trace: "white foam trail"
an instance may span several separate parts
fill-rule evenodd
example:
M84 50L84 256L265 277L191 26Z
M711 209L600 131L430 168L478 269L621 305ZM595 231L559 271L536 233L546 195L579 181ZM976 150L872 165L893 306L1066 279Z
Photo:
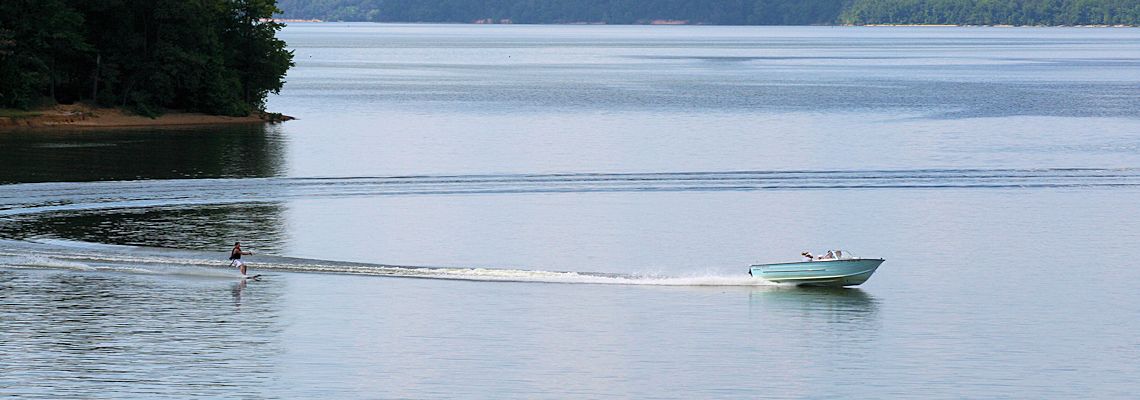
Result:
M642 280L630 284L669 286L773 286L778 284L761 279L747 276L724 276L711 275L707 276L679 277Z
M371 276L495 282L669 286L769 286L775 284L743 274L723 275L712 273L700 275L680 276L602 273L508 268L405 266L339 262L319 260L264 257L249 264L253 271L273 271L362 275ZM26 268L48 268L109 271L129 273L230 278L238 276L225 260L216 259L216 253L177 251L175 256L170 249L155 249L131 246L122 246L49 239L40 239L33 242L0 241L0 245L13 245L0 252L0 264Z
M638 285L661 286L768 286L772 283L745 275L739 276L708 275L679 277L581 273L577 272L512 269L472 268L448 268L366 265L342 265L315 263L274 263L256 262L249 265L254 269L272 271L361 275L372 276L494 282L517 282L573 284ZM29 268L67 269L90 271L96 270L145 274L214 277L235 277L237 272L222 263L212 260L193 260L165 259L158 257L96 256L88 255L69 255L9 257L0 258L0 264ZM74 260L86 260L99 263L98 267Z
M136 248L136 246L116 245L63 239L49 238L31 238L26 240L27 242L36 243L54 246L93 250L114 250L118 251Z
M0 264L21 268L38 268L61 269L88 271L95 270L95 268L85 263L58 259L50 257L38 255L3 255L0 259Z
M677 277L610 274L514 269L472 268L450 268L364 265L298 264L257 263L252 266L258 269L376 276L494 282L519 282L575 284L638 285L665 286L769 286L777 284L745 275L735 276L711 275Z

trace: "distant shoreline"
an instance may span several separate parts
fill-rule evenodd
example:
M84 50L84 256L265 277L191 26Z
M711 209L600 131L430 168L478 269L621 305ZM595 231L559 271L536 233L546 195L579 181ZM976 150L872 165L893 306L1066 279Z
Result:
M380 24L397 25L404 24L427 25L547 25L555 26L566 25L638 26L705 26L746 27L750 26L761 27L798 27L807 26L830 27L957 27L961 28L984 27L1011 28L1140 28L1138 25L1117 24L1113 25L1103 24L1077 25L1022 25L1000 24L977 25L969 24L910 24L900 23L896 24L888 23L796 25L722 25L692 22L685 20L653 20L642 23L612 24L596 21L581 21L550 23L520 23L507 20L496 21L489 19L482 19L466 22L436 22L414 21L340 21L312 19L271 19L276 22L288 23L349 24Z
M1138 26L1128 25L1020 25L998 24L981 25L957 24L844 24L839 26L852 26L875 27L962 27L966 28L979 27L1014 28L1135 28Z
M263 113L240 117L226 116L184 112L170 112L154 118L127 113L117 108L97 108L81 105L61 105L31 111L0 114L0 132L39 130L84 129L143 128L177 127L182 126L273 123L294 119L292 117L269 113Z

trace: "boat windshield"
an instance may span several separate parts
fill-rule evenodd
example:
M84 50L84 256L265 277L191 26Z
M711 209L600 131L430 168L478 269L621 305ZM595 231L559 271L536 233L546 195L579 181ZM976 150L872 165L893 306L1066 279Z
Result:
M829 250L824 254L816 258L822 260L845 259L851 259L855 257L848 252L843 250Z

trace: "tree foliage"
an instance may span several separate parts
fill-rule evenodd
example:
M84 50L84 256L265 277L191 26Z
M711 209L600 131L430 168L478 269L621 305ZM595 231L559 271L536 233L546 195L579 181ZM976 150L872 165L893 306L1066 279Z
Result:
M327 20L390 22L468 22L487 19L495 21L508 20L514 23L559 23L592 22L615 24L648 23L655 20L675 20L698 24L794 24L805 25L834 23L846 0L561 0L557 1L547 0L281 0L282 16L289 18L315 18Z
M840 22L854 24L909 24L1012 25L1140 25L1140 2L1133 0L896 0L855 0L841 15Z
M151 116L165 109L176 109L228 115L244 115L263 108L267 94L281 90L285 73L292 64L292 54L275 35L283 25L265 20L278 11L273 0L4 0L0 4L0 107L29 108L44 100L67 103L82 100L91 100L101 105L130 107Z
M283 16L289 18L314 18L332 21L415 22L471 22L479 20L509 20L515 23L558 23L591 22L618 24L648 23L654 20L677 20L695 24L762 25L861 24L887 23L906 24L1039 25L1140 24L1140 1L1134 0L557 0L280 0Z

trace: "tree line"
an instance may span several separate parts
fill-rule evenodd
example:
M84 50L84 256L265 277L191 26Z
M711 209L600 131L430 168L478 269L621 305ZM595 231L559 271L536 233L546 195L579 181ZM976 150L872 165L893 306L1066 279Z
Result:
M283 18L319 19L331 21L412 22L441 22L462 23L480 20L502 21L509 20L513 23L591 23L628 24L649 23L655 20L685 21L689 23L735 25L809 25L834 23L847 0L560 0L556 1L546 0L280 0Z
M1134 25L1140 24L1140 1L1130 0L857 0L844 10L839 21L849 24L946 24L969 25Z
M245 115L263 109L267 94L281 90L287 69L292 66L292 54L275 35L283 25L265 20L278 11L274 0L2 0L0 4L0 107L25 109L48 103L94 102L99 105L131 108L145 115L157 115L167 108L224 115Z
M749 25L911 24L1007 25L1140 25L1140 1L1132 0L557 0L280 0L282 10L281 17L339 21L468 23L482 20L498 22L508 20L513 23L586 23L635 24L663 20L685 21L694 24Z

